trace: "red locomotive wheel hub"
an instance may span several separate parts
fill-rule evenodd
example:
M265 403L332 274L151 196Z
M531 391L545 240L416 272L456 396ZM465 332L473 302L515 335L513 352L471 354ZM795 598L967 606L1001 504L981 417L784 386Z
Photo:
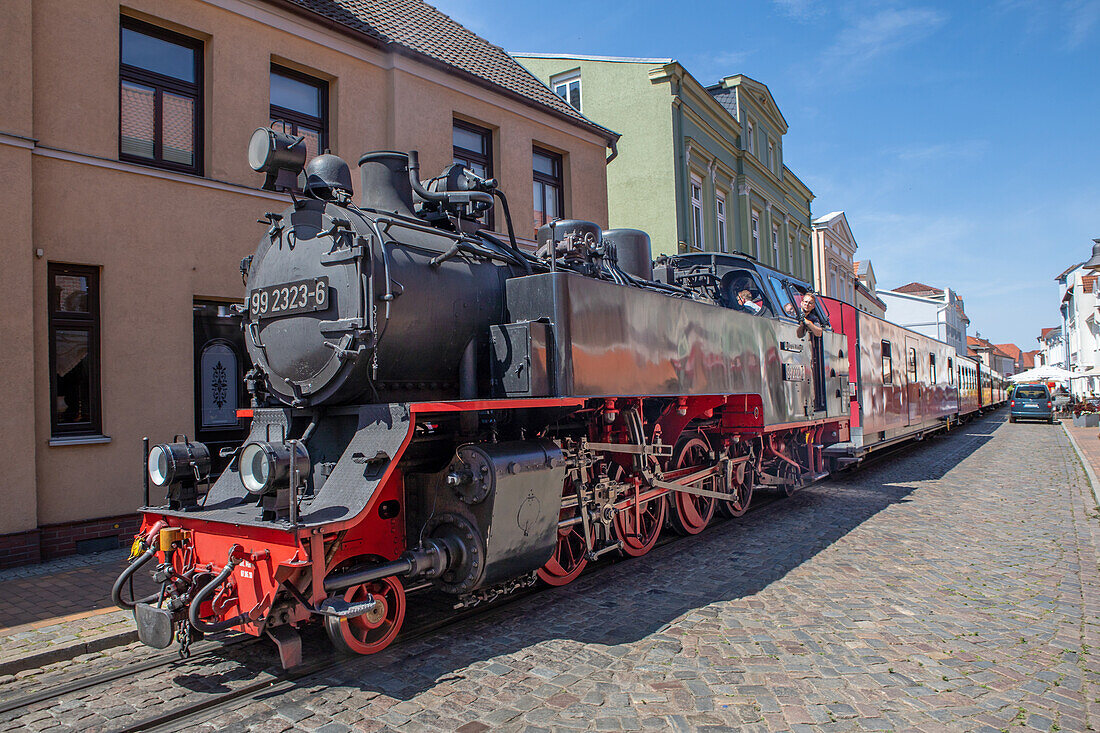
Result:
M386 648L396 637L403 623L406 605L404 591L400 581L394 576L348 589L342 598L349 602L365 601L370 594L375 600L375 608L367 613L347 619L325 617L326 630L335 647L347 653L366 655L376 653Z
M705 528L712 518L715 510L716 499L697 496L683 492L673 492L674 496L673 502L672 523L675 530L680 534L689 535L697 534ZM710 465L708 457L709 447L705 441L697 435L682 437L674 453L671 463L674 469L692 468L704 468Z

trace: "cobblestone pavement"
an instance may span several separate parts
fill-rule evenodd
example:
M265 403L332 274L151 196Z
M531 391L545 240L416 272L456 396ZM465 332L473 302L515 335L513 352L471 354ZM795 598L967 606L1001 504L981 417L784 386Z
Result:
M112 583L125 566L128 550L116 550L95 555L64 558L39 565L0 570L0 669L33 656L57 652L60 656L78 654L90 644L106 643L133 631L132 615L118 610L112 603L110 596ZM135 577L135 591L140 597L153 593L155 589L148 572Z
M726 524L588 575L568 587L540 592L490 617L399 644L377 656L341 663L280 695L249 697L195 730L455 730L470 733L491 729L704 730L1088 730L1100 720L1097 681L1100 525L1088 481L1063 429L1056 425L1010 424L998 414ZM111 729L170 700L173 704L268 675L267 662L225 653L0 717L7 729ZM0 682L0 697L67 673L58 667ZM68 673L141 652L127 647L69 666ZM310 640L306 658L323 647Z

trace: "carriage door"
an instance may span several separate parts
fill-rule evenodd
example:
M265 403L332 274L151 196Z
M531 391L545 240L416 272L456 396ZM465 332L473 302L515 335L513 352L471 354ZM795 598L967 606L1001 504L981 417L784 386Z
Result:
M906 400L908 407L908 424L912 425L920 422L922 418L922 389L919 371L919 361L917 357L916 339L905 338L906 349L905 356L906 360L907 386Z
M212 474L217 475L224 469L230 459L223 459L218 456L221 447L237 447L246 437L244 421L237 418L236 410L248 406L247 395L242 387L243 376L251 366L246 352L240 316L230 311L230 304L195 300L193 305L195 377L195 439L207 444L212 454Z

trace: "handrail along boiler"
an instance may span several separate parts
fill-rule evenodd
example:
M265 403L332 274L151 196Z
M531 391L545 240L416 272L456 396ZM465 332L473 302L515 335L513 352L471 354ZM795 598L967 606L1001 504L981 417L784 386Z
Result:
M114 585L115 602L134 611L140 640L154 647L186 646L202 633L236 629L274 639L287 667L300 662L299 626L319 621L337 649L370 654L391 644L405 620L406 588L432 587L454 595L457 606L480 603L537 581L565 585L603 554L645 555L666 526L682 534L699 533L717 513L737 517L747 510L756 486L791 492L837 465L829 447L848 445L856 376L849 338L836 324L818 339L799 328L796 300L809 286L739 255L690 254L651 260L649 237L633 229L608 230L574 219L541 226L534 253L517 245L505 193L457 164L422 182L417 153L375 152L360 157L360 201L354 204L350 166L330 153L305 162L301 139L262 127L252 137L248 159L271 189L280 170L298 173L303 195L282 212L267 213L258 248L240 264L248 290L241 311L252 368L244 380L252 401L250 434L214 480L207 446L182 438L146 449L147 480L166 491L166 503L155 507L147 496L132 562ZM161 591L143 600L128 597L127 581L141 568L150 568ZM498 201L506 218L507 238L486 230L479 219ZM831 315L819 303L816 317L828 326ZM738 299L746 289L755 300L748 309Z

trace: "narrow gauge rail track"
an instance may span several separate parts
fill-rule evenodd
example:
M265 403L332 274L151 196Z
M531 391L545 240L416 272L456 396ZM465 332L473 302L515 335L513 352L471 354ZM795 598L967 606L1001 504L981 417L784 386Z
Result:
M268 675L229 692L173 708L119 728L119 733L180 730L201 723L230 708L237 702L263 694L268 695L291 689L299 681L322 672L342 669L361 661L363 657L337 658L327 654L315 662L277 674ZM182 661L174 651L160 654L151 659L31 693L0 701L0 715L132 676L210 656L227 648L240 645L244 648L263 643L261 639L240 636L228 641L201 641L196 653ZM533 587L515 592L489 604L449 614L400 636L397 643L407 643L448 627L457 627L495 616L514 604L544 589ZM698 535L686 538L664 533L648 557L682 547L682 542L702 539L732 521L744 521L745 517L715 522ZM843 470L841 474L869 467L922 445L923 441L909 440L872 454L857 464ZM767 492L772 495L762 501L757 494L746 516L753 516L776 510L786 496L778 492ZM599 574L631 558L609 556L588 568L584 575ZM929 435L948 434L941 431ZM986 419L988 415L970 421ZM827 480L830 476L813 483Z
M221 641L205 641L195 645L193 653L185 659L181 659L176 651L160 653L145 661L126 664L120 667L26 694L0 700L0 715L4 714L35 704L74 694L87 689L183 662L188 662L213 655L226 649L242 645L246 647L256 645L261 640L244 636Z

